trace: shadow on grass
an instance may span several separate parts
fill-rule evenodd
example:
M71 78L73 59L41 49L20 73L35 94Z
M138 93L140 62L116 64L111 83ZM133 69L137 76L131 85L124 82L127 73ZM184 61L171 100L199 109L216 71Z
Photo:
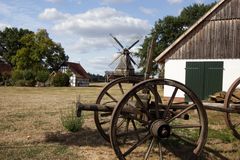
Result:
M49 132L45 134L45 142L54 143L58 143L63 145L67 145L84 146L99 147L104 146L111 147L110 143L109 143L102 138L96 129L86 128L87 127L83 128L78 132L73 133L69 132L68 133L54 132ZM175 156L182 160L200 160L217 159L226 160L230 159L226 157L220 153L222 151L217 151L209 147L205 146L202 153L198 157L192 153L192 152L196 146L194 146L188 142L183 139L175 138L173 139L168 139L164 140L161 142L162 146L166 149L167 152L169 152ZM165 154L164 152L163 150L163 154Z
M217 151L209 147L207 147L205 146L202 152L199 156L194 155L192 152L196 147L183 139L179 138L175 138L177 139L168 139L166 142L162 141L161 143L166 150L171 153L175 156L182 160L202 160L215 159L228 160L230 159L226 157L219 152L221 151Z
M83 128L79 131L74 133L70 132L66 133L56 132L49 132L45 133L45 142L58 143L66 145L85 146L109 146L110 148L110 143L109 143L102 138L96 129L87 128Z

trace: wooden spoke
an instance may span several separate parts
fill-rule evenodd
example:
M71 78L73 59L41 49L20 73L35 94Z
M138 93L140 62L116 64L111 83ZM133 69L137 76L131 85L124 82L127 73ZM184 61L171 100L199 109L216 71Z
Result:
M160 115L158 111L159 111L159 107L158 104L162 104L162 101L160 96L157 90L157 86L156 85L152 86L154 85L149 85L148 87L154 95L155 101L155 108L156 106L155 110L156 118L159 119L160 117Z
M136 143L123 154L124 158L125 157L128 155L135 149L142 144L148 139L152 137L150 133L148 134L139 141Z
M154 85L154 87L152 86L148 86L148 87L151 91L157 95L157 97L154 97L158 99L156 100L158 103L162 103L161 97L158 92L157 87L157 85Z
M168 119L167 123L173 122L172 121L180 116L188 111L196 105L194 104L191 105L183 110L175 116L173 117L169 120Z
M239 126L240 126L240 122L237 123L232 126L235 128Z
M129 118L133 120L135 120L139 122L144 124L145 125L149 125L150 122L148 122L144 120L138 118L129 114L124 114L122 115L126 118Z
M107 92L106 91L106 95L113 100L113 101L118 102L114 97Z
M178 88L175 88L169 101L165 111L164 112L163 118L164 120L167 116L169 111L169 109L172 105L174 99L178 90Z
M155 138L153 137L150 144L149 145L149 146L145 155L144 160L147 160L153 147Z
M125 133L127 133L124 137L123 142L123 143L127 143L126 142L128 136L128 131L129 125L130 120L128 118L126 124L125 129Z
M123 124L126 120L127 119L123 119L122 121L121 119L121 122L117 124L117 129L119 129Z
M159 160L163 160L162 146L161 142L158 143L159 151Z
M120 83L118 83L118 85L122 94L124 94L124 89L123 91L122 84Z
M134 96L139 103L141 105L144 112L144 114L145 112L147 116L150 120L151 118L151 117L148 111L146 106L145 105L136 93L135 92Z
M134 131L137 131L137 127L136 126L134 120L131 120L132 126L133 124ZM138 138L139 141L140 139L140 138L138 133L136 133L136 135Z

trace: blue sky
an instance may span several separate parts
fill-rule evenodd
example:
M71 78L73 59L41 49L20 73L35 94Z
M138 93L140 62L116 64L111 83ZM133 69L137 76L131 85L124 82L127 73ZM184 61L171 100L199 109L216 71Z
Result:
M204 3L206 4L214 2L216 0L0 0L0 31L6 27L13 27L29 29L35 32L42 28L47 29L49 35L55 42L59 42L65 50L65 52L69 57L69 61L80 63L88 72L98 74L104 74L104 71L115 69L109 65L116 56L120 48L112 39L109 35L110 33L117 37L124 46L129 46L138 39L141 41L130 51L137 51L145 36L149 34L150 30L158 19L170 15L177 16L185 6L195 3Z

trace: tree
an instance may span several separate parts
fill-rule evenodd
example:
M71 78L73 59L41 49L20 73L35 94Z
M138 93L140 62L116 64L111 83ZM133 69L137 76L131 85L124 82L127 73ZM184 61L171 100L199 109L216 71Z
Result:
M145 71L145 67L147 54L147 50L153 37L153 35L156 35L156 45L153 52L153 59L158 56L158 54L165 50L170 45L185 31L194 23L208 11L215 3L214 3L206 5L204 4L194 4L187 7L183 9L179 16L173 17L175 16L166 16L166 17L155 22L155 24L151 31L149 35L145 37L144 41L139 50L135 55L140 58L140 63L139 65L142 69L141 73ZM156 69L155 72L156 74Z
M31 81L31 85L36 82L36 79L45 79L47 76L43 73L45 70L52 71L57 71L62 63L68 60L68 57L65 52L60 43L57 43L52 40L45 29L41 29L35 33L31 31L25 29L9 28L5 28L5 30L0 32L0 55L8 61L14 68L13 76L15 80L15 82L19 82L20 85L29 85L30 80L25 78L27 77L22 74L27 73L32 73ZM36 77L39 73L41 77ZM41 72L38 71L44 71ZM30 74L25 74L28 75Z
M19 50L23 46L21 42L19 40L24 36L28 34L34 33L33 32L27 29L23 29L11 28L6 27L3 31L0 31L0 40L1 48L5 48L0 50L0 55L12 66L16 65L12 63L12 59L16 54L18 49Z
M12 57L12 61L16 64L16 68L20 70L28 69L32 69L36 72L39 70L43 69L47 69L51 71L57 71L63 62L68 60L68 56L66 56L64 50L61 46L61 45L55 42L51 39L50 39L46 30L42 29L43 30L39 30L35 35L34 33L25 35L20 40L23 46L22 48L18 50L16 55Z

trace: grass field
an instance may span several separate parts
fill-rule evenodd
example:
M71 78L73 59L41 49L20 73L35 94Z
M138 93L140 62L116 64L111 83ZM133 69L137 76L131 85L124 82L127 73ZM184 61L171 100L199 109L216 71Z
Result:
M97 84L89 87L75 88L39 88L5 87L0 87L0 159L3 160L7 159L11 160L16 159L69 159L92 160L109 160L116 159L111 147L99 134L95 126L92 113L84 113L85 121L83 128L79 132L73 133L68 132L63 127L60 119L61 113L74 107L76 98L80 95L81 102L88 103L94 103L101 89L104 84ZM208 142L205 149L205 153L208 155L209 159L240 159L240 141L233 137L224 122L222 113L214 112L208 112L209 124L209 135Z

